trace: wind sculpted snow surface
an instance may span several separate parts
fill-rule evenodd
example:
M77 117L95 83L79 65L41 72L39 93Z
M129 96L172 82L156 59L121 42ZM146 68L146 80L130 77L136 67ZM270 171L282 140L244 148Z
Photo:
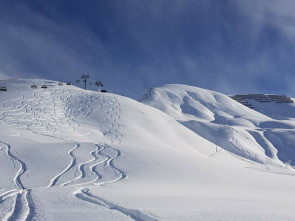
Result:
M278 121L234 103L225 96L217 93L198 89L185 92L186 97L178 93L185 90L180 86L172 87L170 96L162 98L161 89L153 91L158 97L149 97L146 103L153 104L162 111L122 96L81 90L73 86L58 86L58 82L35 79L31 80L6 80L7 92L0 92L0 220L250 220L293 220L295 216L293 208L295 200L291 197L294 192L294 172L292 166L292 141L294 125L292 120ZM42 84L47 84L48 89L39 89ZM38 85L38 89L30 89L33 83ZM290 151L279 149L278 144ZM203 91L197 95L194 90ZM196 100L203 96L202 101Z

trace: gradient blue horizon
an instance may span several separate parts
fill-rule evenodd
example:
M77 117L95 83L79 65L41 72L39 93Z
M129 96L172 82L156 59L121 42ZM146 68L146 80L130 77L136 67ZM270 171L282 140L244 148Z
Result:
M108 91L139 99L146 89L172 83L186 84L217 91L227 94L248 93L263 93L284 94L295 97L294 81L295 77L293 73L295 68L294 57L295 53L294 42L295 32L293 10L295 5L292 1L258 0L241 1L235 0L214 1L210 0L188 0L138 1L134 0L120 1L111 0L101 1L54 1L0 1L0 77L42 78L60 81L74 81L84 74L89 74L93 82L101 79Z

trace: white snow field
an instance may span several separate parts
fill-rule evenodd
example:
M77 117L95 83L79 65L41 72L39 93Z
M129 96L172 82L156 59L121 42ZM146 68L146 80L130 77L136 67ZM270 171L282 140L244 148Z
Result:
M295 220L295 192L294 147L295 135L294 104L274 104L272 109L265 108L259 113L242 105L222 94L198 88L181 85L169 85L149 91L141 103L129 98L109 93L101 93L83 90L73 86L58 86L58 82L35 79L27 80L6 80L7 92L0 91L0 220L177 220ZM30 88L34 81L38 89ZM45 89L39 87L45 84L49 87Z

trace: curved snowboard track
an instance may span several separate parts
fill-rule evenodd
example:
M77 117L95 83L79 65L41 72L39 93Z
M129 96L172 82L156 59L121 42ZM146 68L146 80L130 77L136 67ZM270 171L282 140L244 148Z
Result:
M4 144L6 147L6 154L12 161L15 168L15 162L17 162L20 166L20 167L13 180L16 187L22 190L26 189L25 188L21 180L21 176L27 171L27 168L25 163L17 157L11 153L11 145L2 141L0 141L0 143Z
M7 214L5 218L4 216L4 220L8 221L21 220L32 220L35 214L35 207L31 194L31 189L26 189L21 180L21 177L27 170L26 164L21 160L19 158L12 154L11 149L11 145L2 141L0 141L0 143L4 144L6 148L6 155L10 158L13 163L14 167L16 166L16 162L18 163L20 167L15 176L14 177L13 181L18 190L16 189L7 191L3 194L0 197L0 203L4 203L7 199L12 198L13 198L13 204L10 211Z
M68 152L72 159L68 166L60 173L53 178L48 186L48 187L52 187L57 185L62 186L74 186L87 184L100 185L104 185L121 180L126 179L127 177L126 173L122 170L117 167L114 162L117 158L121 156L121 151L114 148L105 144L93 144L96 148L89 153L89 156L93 158L87 159L77 165L77 156L75 156L73 152L81 145L77 144L75 147ZM76 168L75 171L79 171L79 175L63 182L64 183L58 184L59 178L65 175ZM89 174L86 171L86 170L96 177L90 181L89 180L85 180ZM100 166L104 168L101 173L99 170ZM114 177L109 177L110 173L112 173Z
M76 158L74 154L73 153L76 149L80 147L80 144L76 143L75 147L68 152L68 153L72 159L71 160L71 161L67 167L66 167L64 171L63 170L60 174L56 175L53 179L52 178L48 186L49 187L55 186L60 177L70 170L70 169L74 167L76 163Z
M155 221L158 220L154 218L149 216L138 210L126 208L121 206L117 204L115 204L100 197L91 193L89 189L85 188L74 192L74 194L77 198L82 200L108 209L115 210L129 217L134 220L139 221Z
M107 181L106 182L96 183L94 184L97 185L102 185L125 179L128 177L125 172L121 170L115 166L114 161L116 159L120 156L121 156L121 151L118 151L120 150L114 148L107 145L104 145L104 147L100 152L101 156L102 155L108 158L107 159L105 162L105 165L110 167L116 175L117 177L116 179ZM111 149L115 151L117 151L116 152L115 156L111 157L106 154L103 154L101 151L102 151L108 148ZM94 144L97 146L98 146L98 144Z

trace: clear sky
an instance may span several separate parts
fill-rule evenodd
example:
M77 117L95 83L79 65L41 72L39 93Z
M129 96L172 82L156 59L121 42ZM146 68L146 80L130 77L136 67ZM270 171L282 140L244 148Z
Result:
M83 74L90 74L92 81L103 80L106 90L138 99L148 88L170 83L181 83L205 88L229 94L242 93L273 93L284 94L295 97L295 58L295 0L125 0L75 0L71 1L51 0L28 1L0 1L0 78L14 77L29 78L43 78L61 81L76 80Z

